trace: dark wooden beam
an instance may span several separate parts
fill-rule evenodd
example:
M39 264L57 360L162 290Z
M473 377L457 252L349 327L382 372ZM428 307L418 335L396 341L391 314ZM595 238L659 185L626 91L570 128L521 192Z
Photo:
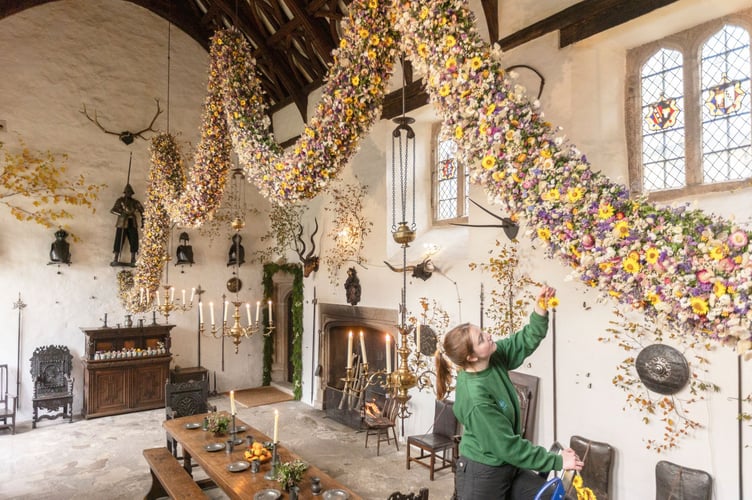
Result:
M497 40L499 36L499 25L498 0L482 0L482 4L484 15L486 19L486 22L489 33L489 40Z
M427 92L424 91L422 79L407 84L405 88L405 113L409 112L425 105L429 101ZM402 88L390 93L385 97L382 108L382 119L392 119L403 114L403 101Z

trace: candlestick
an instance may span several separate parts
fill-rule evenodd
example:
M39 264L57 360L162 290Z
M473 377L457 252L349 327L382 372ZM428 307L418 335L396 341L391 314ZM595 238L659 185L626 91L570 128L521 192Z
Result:
M352 331L349 331L348 336L348 343L347 350L348 348L347 357L347 369L352 368L352 351L353 335Z
M387 333L386 338L386 369L387 373L391 373L392 370L391 365L391 338Z
M214 305L213 302L210 302L210 315L212 327L215 323Z
M231 414L234 415L236 414L236 410L234 394L234 390L231 390L230 393L230 400Z
M271 325L273 324L272 307L272 301L270 300L268 301L269 317L269 324Z
M255 317L257 324L259 321L260 305L260 301L257 301L256 306L256 313Z
M362 357L362 361L363 365L368 363L365 344L363 331L361 330L359 333L360 338L360 342Z
M279 411L275 408L274 415L274 419L273 438L273 442L276 443L278 442L278 438L279 418Z
M246 303L246 308L248 324L251 325L252 323L251 313L250 308L250 303Z

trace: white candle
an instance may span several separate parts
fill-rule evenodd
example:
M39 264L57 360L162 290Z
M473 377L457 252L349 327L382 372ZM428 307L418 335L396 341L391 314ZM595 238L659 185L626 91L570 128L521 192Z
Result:
M255 316L257 324L259 322L260 308L260 301L257 301L256 306L256 314Z
M230 399L231 415L236 415L236 411L234 394L234 390L231 390L230 393Z
M250 325L252 322L251 312L250 307L250 303L246 303L246 308L248 324Z
M368 364L366 350L364 339L364 334L362 330L359 333L361 350L362 356L362 361L364 364Z
M174 287L171 287L170 290L170 303L174 303Z
M269 324L271 325L273 324L272 305L272 301L270 300L268 301L269 319Z
M156 291L157 305L160 306L161 306L161 302L159 290Z
M226 322L228 317L228 311L229 301L225 301L224 304L224 310L223 317L223 321Z
M182 303L185 307L186 301L186 293L185 289L182 289Z
M274 419L273 438L273 442L276 443L278 442L278 438L279 418L279 411L275 408L274 415Z
M193 300L194 300L195 292L195 287L191 289L190 303L192 304Z
M214 306L213 302L210 302L210 311L211 323L213 327L215 323Z
M146 301L147 307L150 303L150 300L151 294L148 290L146 293Z
M348 345L347 350L348 348L347 357L347 367L348 369L352 368L352 352L353 334L351 330L348 334Z
M144 288L141 288L140 291L140 295L139 304L142 304L144 301L145 296L145 292Z
M391 368L391 338L387 333L386 338L386 344L385 342L386 350L386 369L387 373L391 373L392 369Z
M199 301L199 322L202 323L203 323L203 302L201 301Z
M417 325L416 344L416 349L419 353L420 352L421 338L421 325L419 322Z

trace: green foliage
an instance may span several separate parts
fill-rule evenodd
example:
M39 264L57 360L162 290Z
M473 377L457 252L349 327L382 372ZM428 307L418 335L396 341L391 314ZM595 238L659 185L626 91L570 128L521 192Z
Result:
M277 466L274 479L280 483L284 489L288 490L293 487L298 485L302 479L308 467L308 464L297 458L296 460L288 462L282 462Z
M290 204L291 203L280 205L273 205L269 214L270 227L267 233L260 237L261 242L269 242L266 248L255 251L253 255L254 262L267 262L275 260L277 257L284 256L288 250L297 250L297 233L307 206Z

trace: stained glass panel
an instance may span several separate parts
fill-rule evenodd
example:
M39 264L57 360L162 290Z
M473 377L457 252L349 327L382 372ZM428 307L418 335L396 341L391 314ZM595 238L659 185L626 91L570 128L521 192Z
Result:
M435 192L436 200L436 220L444 220L458 218L467 214L469 188L468 175L457 160L457 143L453 140L438 140L435 176L436 182ZM459 193L460 182L458 176L464 176L463 193Z
M684 132L683 57L679 51L662 48L642 66L641 74L642 122L642 144L643 188L647 191L670 189L683 187L686 183L685 151Z
M703 181L708 183L741 180L749 177L752 161L752 122L750 118L750 36L746 30L737 26L726 25L709 39L702 47L701 69L702 115L702 131Z

